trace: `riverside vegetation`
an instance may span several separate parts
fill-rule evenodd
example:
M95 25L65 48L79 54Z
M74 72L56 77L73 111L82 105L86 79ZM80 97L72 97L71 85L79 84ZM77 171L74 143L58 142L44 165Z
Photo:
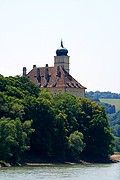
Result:
M112 129L112 131L115 137L114 143L115 145L115 150L116 152L120 152L120 94L116 93L112 93L108 91L109 92L102 92L98 91L94 92L90 91L91 92L86 92L86 97L90 99L94 102L94 101L98 103L100 105L104 107L106 112L108 116L109 123Z
M103 107L92 101L86 98L78 98L72 95L68 94L59 94L54 96L43 90L42 91L37 87L26 77L14 76L16 77L5 77L0 74L0 160L14 163L20 161L21 157L24 157L28 154L37 155L40 159L48 161L55 161L59 162L72 161L76 161L83 157L87 157L93 159L108 159L109 155L113 153L114 149L113 144L114 137L111 130L106 113Z

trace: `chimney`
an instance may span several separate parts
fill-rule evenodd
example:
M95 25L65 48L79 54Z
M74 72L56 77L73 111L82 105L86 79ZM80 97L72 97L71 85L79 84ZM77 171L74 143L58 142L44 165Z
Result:
M23 67L23 76L27 76L26 75L27 70L26 67Z
M33 65L33 68L36 68L36 65Z

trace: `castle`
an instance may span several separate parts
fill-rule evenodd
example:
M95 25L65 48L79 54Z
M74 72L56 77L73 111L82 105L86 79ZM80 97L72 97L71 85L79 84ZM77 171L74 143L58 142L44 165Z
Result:
M49 67L47 63L45 66L46 67L36 67L36 65L33 65L33 69L27 74L26 69L26 67L23 67L23 76L27 76L33 83L40 87L40 89L45 89L54 95L61 93L67 93L72 94L78 97L84 97L85 95L85 89L87 89L83 86L69 74L69 60L70 56L66 55L68 54L68 50L63 46L63 42L61 40L61 46L56 51L56 56L54 56L54 65L53 67Z

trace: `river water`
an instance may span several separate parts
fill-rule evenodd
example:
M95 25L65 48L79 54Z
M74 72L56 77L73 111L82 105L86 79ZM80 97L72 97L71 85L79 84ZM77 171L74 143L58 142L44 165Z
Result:
M0 180L120 180L120 163L115 163L111 164L101 164L81 165L52 165L48 166L30 167L14 167L4 168L0 168Z

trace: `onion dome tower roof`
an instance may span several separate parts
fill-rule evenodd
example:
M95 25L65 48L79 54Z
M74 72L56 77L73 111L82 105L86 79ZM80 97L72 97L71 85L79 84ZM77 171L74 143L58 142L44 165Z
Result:
M62 40L61 39L61 44L60 49L59 47L56 51L56 55L59 56L67 56L68 50L65 48L64 48Z

